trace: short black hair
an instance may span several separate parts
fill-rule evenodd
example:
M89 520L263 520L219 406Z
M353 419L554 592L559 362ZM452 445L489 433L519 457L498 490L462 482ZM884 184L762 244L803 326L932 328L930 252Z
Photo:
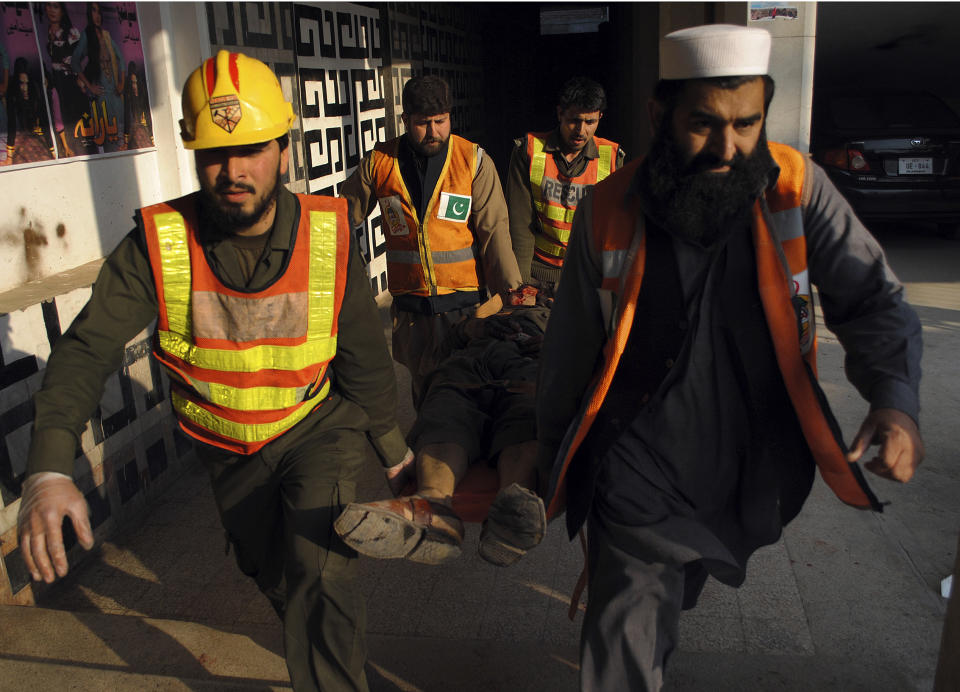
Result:
M604 111L607 106L605 91L599 83L582 76L575 76L564 83L557 97L557 105L562 110L573 107L585 112Z
M452 109L452 97L449 85L443 78L435 75L427 75L412 78L404 85L402 93L402 102L403 112L408 115L415 114L432 116L444 113L449 113Z
M687 82L703 82L724 89L732 90L759 78L763 80L764 86L764 112L767 112L775 91L775 81L768 75L738 75L685 80L659 80L654 87L653 98L664 107L665 112L672 112Z
M288 132L276 138L279 147L279 151L282 152L289 146L289 132Z

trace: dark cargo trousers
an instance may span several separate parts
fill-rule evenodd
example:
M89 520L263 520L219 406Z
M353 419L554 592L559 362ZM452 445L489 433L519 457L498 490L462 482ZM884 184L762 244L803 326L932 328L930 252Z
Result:
M316 412L255 454L244 456L197 444L197 452L209 472L218 509L241 570L254 579L283 621L286 662L294 689L300 692L311 690L366 690L365 602L357 580L356 553L342 543L333 530L333 522L355 495L356 479L369 447L364 434L356 428L367 420L363 411L343 399L322 419Z
M656 692L662 688L666 663L677 644L680 615L684 599L685 575L684 565L660 562L647 551L631 527L620 525L603 516L594 508L588 521L588 559L589 581L587 608L581 632L580 651L581 660L580 685L581 692Z

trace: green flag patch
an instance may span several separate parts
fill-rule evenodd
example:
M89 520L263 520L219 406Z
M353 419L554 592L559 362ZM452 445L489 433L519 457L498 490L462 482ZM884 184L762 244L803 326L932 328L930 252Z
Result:
M453 221L466 221L470 211L472 200L470 196L460 195L442 192L440 198L439 203L438 218Z

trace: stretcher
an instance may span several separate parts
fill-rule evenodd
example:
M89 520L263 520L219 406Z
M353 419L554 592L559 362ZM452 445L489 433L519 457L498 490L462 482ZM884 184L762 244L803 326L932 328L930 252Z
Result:
M457 486L454 492L452 502L452 509L464 522L475 523L481 523L486 519L489 508L499 489L499 475L496 468L490 466L484 461L479 461L469 466L464 478ZM415 481L410 481L401 493L406 496L416 494L417 488Z

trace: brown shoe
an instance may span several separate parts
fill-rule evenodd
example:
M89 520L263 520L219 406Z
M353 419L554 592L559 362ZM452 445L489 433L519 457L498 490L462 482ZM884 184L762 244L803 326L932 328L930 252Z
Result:
M493 564L500 566L509 566L519 560L526 552L539 544L546 533L546 515L544 505L540 497L529 490L514 483L499 491L490 507L487 518L482 527L478 551L481 557Z
M367 503L350 503L334 523L334 528L344 542L361 554L382 559L404 558L426 564L440 564L454 559L460 555L464 532L463 522L452 510L444 505L419 496L410 496Z

